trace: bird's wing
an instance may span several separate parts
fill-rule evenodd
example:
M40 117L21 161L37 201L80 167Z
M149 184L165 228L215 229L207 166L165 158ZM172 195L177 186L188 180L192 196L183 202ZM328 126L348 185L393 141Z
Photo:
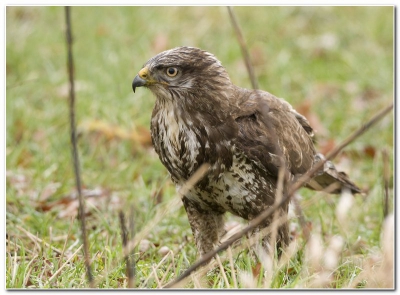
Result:
M265 168L270 175L277 176L281 163L279 155L282 154L288 171L293 175L305 173L313 164L314 156L316 154L312 140L313 132L306 118L298 113L286 102L264 91L252 91L243 96L238 100L243 102L240 104L237 112L233 114L238 126L238 135L236 143L237 147L249 158Z

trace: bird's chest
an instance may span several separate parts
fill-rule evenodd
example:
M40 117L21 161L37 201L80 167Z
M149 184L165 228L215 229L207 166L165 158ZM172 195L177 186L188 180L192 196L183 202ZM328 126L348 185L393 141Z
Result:
M151 129L153 144L155 149L158 154L161 161L168 170L175 181L178 181L189 178L188 177L198 165L198 158L200 145L195 132L191 129L189 124L182 119L177 111L167 104L163 109L158 112L153 116L151 124Z
M199 206L205 210L208 208L221 212L228 211L234 214L242 217L246 219L250 219L254 217L268 205L272 205L274 201L275 189L275 180L270 179L265 177L255 165L241 153L236 153L233 158L233 163L230 169L226 170L217 181L210 181L209 185L207 189L196 188L191 191L188 197L199 204Z

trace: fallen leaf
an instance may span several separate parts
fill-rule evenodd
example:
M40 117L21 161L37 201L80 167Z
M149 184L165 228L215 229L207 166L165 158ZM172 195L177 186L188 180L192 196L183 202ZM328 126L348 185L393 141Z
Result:
M39 202L44 202L52 196L57 190L61 185L61 183L51 183L47 185L46 186L42 191L40 194L39 198Z
M380 91L379 91L376 89L368 87L362 92L361 96L363 100L368 101L374 100L380 97Z
M6 177L8 184L18 191L23 190L25 190L28 186L30 182L30 181L24 174L18 173L12 172L14 171L7 170L6 173Z
M133 141L138 143L145 147L149 147L152 146L151 134L149 129L146 127L141 126L137 126L137 128L131 130L131 138Z
M81 123L78 127L79 133L86 133L98 135L105 137L105 139L109 141L114 140L132 140L133 142L145 147L148 147L152 145L151 136L149 129L142 126L139 126L130 130L116 125L111 124L107 122L99 120L88 120Z
M28 149L24 147L19 154L17 160L17 166L22 167L28 167L31 162L33 158L32 152Z
M293 275L297 273L295 268L293 267L288 267L286 271L286 274L289 275Z
M371 158L374 158L376 153L376 151L375 147L374 147L370 145L366 146L364 148L364 154Z
M101 188L97 188L93 189L82 189L82 195L85 200L86 204L85 209L85 215L89 216L93 210L92 207L101 208L105 210L115 209L115 210L119 209L122 205L119 197L107 189ZM77 192L75 191L67 195L64 196L58 200L53 202L46 202L46 200L37 202L35 204L37 210L46 211L53 210L58 211L58 218L76 217L78 213L79 203L77 196Z
M260 274L262 266L262 265L260 262L258 263L253 267L252 268L252 273L254 278L257 278Z

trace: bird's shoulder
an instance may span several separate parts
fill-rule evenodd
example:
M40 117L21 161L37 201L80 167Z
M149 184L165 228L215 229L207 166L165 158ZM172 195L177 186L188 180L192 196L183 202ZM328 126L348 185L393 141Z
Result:
M233 116L238 123L244 118L249 117L254 117L258 115L262 115L264 116L269 115L272 123L277 123L273 121L280 121L284 119L289 120L295 125L299 124L310 137L314 136L313 129L307 119L293 108L286 100L277 97L267 91L242 89L240 88L236 92L237 100L236 107L232 113Z
M272 174L277 174L279 169L280 163L279 154L283 153L286 164L290 172L294 174L303 173L312 166L315 150L312 140L313 134L313 130L306 118L294 110L292 106L287 102L265 91L243 90L239 92L237 103L232 114L238 126L238 132L236 144L249 158L261 164Z

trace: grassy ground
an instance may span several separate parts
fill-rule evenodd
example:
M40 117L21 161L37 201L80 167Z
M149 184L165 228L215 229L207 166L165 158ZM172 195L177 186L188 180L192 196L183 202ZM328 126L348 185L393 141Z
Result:
M136 232L140 232L154 217L165 211L165 215L143 238L149 242L148 250L144 241L135 251L136 269L136 287L157 288L174 279L196 260L196 251L184 209L167 206L176 196L175 190L151 146L148 129L154 99L148 91L131 92L131 82L143 63L160 51L180 45L197 46L214 53L228 70L234 83L249 89L251 85L225 7L73 7L72 14L77 91L77 120L79 131L79 146L83 183L88 202L87 216L91 258L96 285L101 288L121 288L127 286L117 211L133 207ZM79 223L75 217L77 205L69 139L64 7L7 7L6 16L6 116L7 135L6 142L6 229L7 233L6 288L87 288L82 256ZM318 133L318 149L326 153L379 110L393 101L393 7L236 7L235 11L245 36L261 88L286 99L300 112L307 116ZM212 269L204 276L188 281L185 287L263 287L282 288L305 287L387 287L388 270L383 271L386 259L390 259L390 238L382 234L384 194L382 153L385 149L389 155L389 212L393 212L393 117L389 115L346 149L334 162L368 193L351 198L301 190L301 206L315 238L303 249L301 234L295 235L294 253L286 263L255 263L245 251L221 257L233 258L233 266L228 260L222 262L224 267ZM228 220L241 222L228 215ZM329 256L337 259L328 263ZM294 218L293 227L299 226Z

